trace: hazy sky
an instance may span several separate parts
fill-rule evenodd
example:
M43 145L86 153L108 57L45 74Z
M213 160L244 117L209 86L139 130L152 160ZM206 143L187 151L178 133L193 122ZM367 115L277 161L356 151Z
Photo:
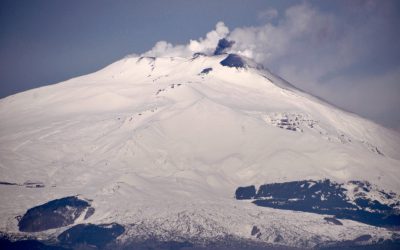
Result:
M319 96L339 106L390 127L400 130L400 1L380 0L371 1L355 0L336 1L234 0L157 0L104 1L98 0L39 0L0 0L0 98L24 90L61 81L97 70L129 54L156 54L161 55L180 54L209 48L214 43L215 37L226 36L235 42L232 51L251 57L295 85Z

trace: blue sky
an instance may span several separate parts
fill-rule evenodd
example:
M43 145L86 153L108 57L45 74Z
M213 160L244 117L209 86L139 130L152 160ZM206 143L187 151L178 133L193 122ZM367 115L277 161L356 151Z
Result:
M58 82L97 70L129 54L152 53L154 45L159 41L167 41L172 48L186 48L191 40L203 41L209 31L214 30L217 23L221 22L229 29L228 38L236 41L233 51L248 55L299 87L317 95L345 109L359 114L392 128L400 129L400 28L400 1L356 0L347 1L223 0L158 0L104 1L98 0L72 1L48 0L1 0L0 5L0 98L28 89Z

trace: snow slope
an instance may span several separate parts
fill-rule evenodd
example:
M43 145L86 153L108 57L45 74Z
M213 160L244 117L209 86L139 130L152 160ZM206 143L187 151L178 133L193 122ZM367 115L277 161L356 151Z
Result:
M150 232L166 238L173 228L186 237L216 237L220 234L255 239L250 233L255 224L266 232L258 240L273 243L312 248L321 241L353 239L362 234L371 234L374 239L391 237L392 231L346 220L343 226L333 226L324 222L322 215L278 210L254 206L245 201L233 200L236 187L256 184L326 178L341 183L353 180L367 181L385 190L400 193L400 134L358 116L344 111L297 89L269 72L247 62L248 67L240 68L222 66L220 62L228 55L208 56L198 55L192 58L171 58L127 57L97 72L60 83L20 93L0 100L0 181L22 185L0 185L0 231L18 233L16 216L24 214L27 209L57 198L74 195L93 200L96 213L87 220L92 223L118 222L124 225L134 224L121 239ZM59 233L59 229L39 233L40 237L47 237ZM43 188L28 188L23 184L28 182L41 184ZM285 239L284 243L276 242L277 233Z

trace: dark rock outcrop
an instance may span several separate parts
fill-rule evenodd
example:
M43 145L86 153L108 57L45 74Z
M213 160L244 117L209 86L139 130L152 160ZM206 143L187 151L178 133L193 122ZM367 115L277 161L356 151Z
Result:
M32 208L28 210L22 217L18 224L20 231L27 232L37 232L55 228L57 228L73 224L76 219L91 206L89 203L74 196L66 197L59 199L54 200L38 206ZM93 208L88 211L90 215L94 213L94 209Z
M336 225L342 225L344 224L337 219L333 217L324 217L324 220L328 223Z
M81 224L74 226L60 234L58 238L61 244L67 246L75 248L84 245L90 245L95 246L100 249L103 248L108 244L114 241L119 236L125 232L124 227L115 223L110 224L102 224L98 225L90 224Z
M20 184L10 182L2 181L0 181L0 185L17 185L17 186Z
M47 245L39 241L35 240L24 240L12 241L8 239L4 238L0 238L0 249L9 250L70 250L70 249L59 246L57 246Z
M212 68L207 68L203 69L200 73L200 75L205 75L209 73L209 72L213 70Z
M310 180L306 181L297 181L280 183L276 183L261 185L253 197L253 189L249 187L241 187L237 188L235 197L239 200L248 199L253 199L253 203L260 206L282 209L333 215L338 219L349 219L376 226L392 227L400 225L400 214L394 207L397 203L393 201L392 205L388 204L383 204L376 200L371 200L365 195L359 195L353 200L347 197L345 188L340 184L326 180L315 181ZM364 187L363 192L369 192L372 190L367 188L368 184L364 184L361 182L351 182L358 183L360 187ZM386 196L394 199L395 195L390 193ZM380 194L385 194L382 190ZM326 221L333 222L332 220Z
M241 68L245 68L246 67L246 63L244 59L238 55L234 54L229 54L225 59L220 62L221 65L229 67Z
M256 189L254 185L250 186L242 187L237 188L236 192L235 193L235 198L239 200L247 199L251 199L255 197L256 195Z

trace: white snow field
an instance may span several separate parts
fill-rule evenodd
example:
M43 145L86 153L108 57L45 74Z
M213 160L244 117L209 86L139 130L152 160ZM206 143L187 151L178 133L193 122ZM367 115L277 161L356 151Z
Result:
M90 201L96 212L88 219L79 218L75 223L118 223L125 226L126 231L118 241L151 235L167 240L184 237L210 239L229 235L251 240L294 247L313 247L322 242L350 240L366 234L373 236L366 243L393 237L396 231L349 220L340 220L344 225L333 225L324 220L325 215L276 209L257 206L246 200L235 200L234 195L237 187L287 181L328 179L340 183L355 180L367 181L388 192L400 193L400 135L396 132L334 106L299 90L267 71L254 66L241 68L223 66L219 63L228 55L208 56L199 55L191 58L177 58L126 57L97 72L52 85L23 92L0 100L0 181L19 185L0 185L0 231L18 235L31 234L19 232L17 216L21 216L30 208L58 198L77 195ZM64 227L32 234L43 239L52 238L69 227ZM262 235L257 237L250 233L255 225ZM385 200L376 194L374 199ZM207 68L213 69L202 73Z

